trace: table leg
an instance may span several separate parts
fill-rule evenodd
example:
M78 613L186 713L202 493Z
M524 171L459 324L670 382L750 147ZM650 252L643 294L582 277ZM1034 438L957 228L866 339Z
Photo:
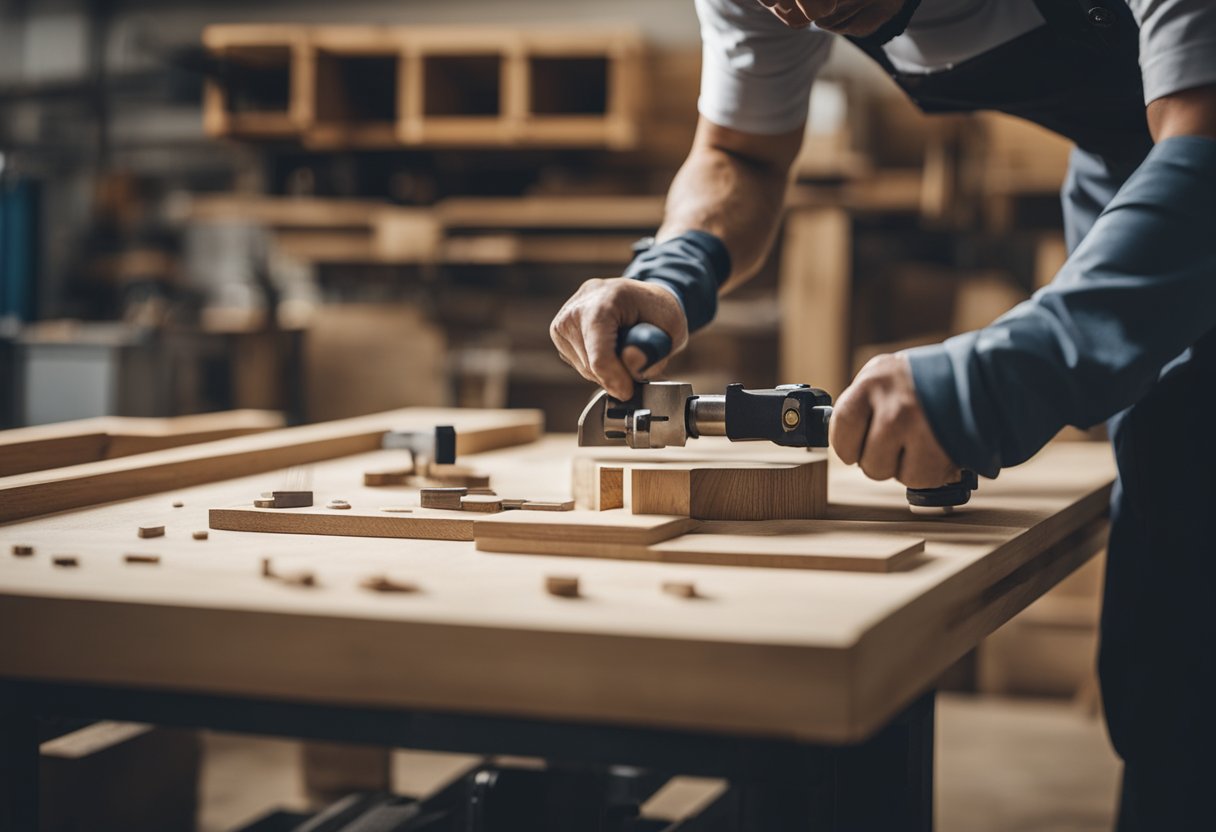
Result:
M834 829L840 832L875 829L897 829L909 832L933 832L933 792L935 692L930 690L881 732L863 745L842 749L836 766L835 799L836 813Z
M15 685L0 682L0 830L36 830L38 826L38 802L39 738L35 711Z

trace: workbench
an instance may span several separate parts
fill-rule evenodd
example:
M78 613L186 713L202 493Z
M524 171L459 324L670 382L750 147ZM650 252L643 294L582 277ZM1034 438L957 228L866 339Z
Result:
M296 428L0 481L0 581L0 738L0 828L35 828L39 720L48 717L133 720L423 749L534 756L581 766L631 765L659 772L728 778L736 787L737 829L789 829L812 818L831 829L931 829L932 819L933 686L942 671L1104 546L1113 463L1104 444L1056 443L1028 463L983 484L972 503L948 516L911 514L898 484L868 482L858 470L830 460L828 513L820 523L834 532L891 532L924 538L925 550L897 571L874 573L728 567L484 552L467 542L211 531L205 541L191 535L208 527L208 510L246 502L277 483L276 467L309 463L318 503L340 496L356 506L408 502L410 492L366 488L361 474L383 457L369 438L391 420L366 417L339 441L321 441L326 426ZM489 473L499 493L569 493L574 437L553 434L521 445L528 433L507 430L480 452L461 448L461 461ZM477 412L409 410L393 415L412 424L479 424ZM268 555L282 568L311 570L318 579L312 588L264 580L258 566ZM373 593L359 584L373 572L417 583L418 593ZM739 459L757 446L698 439L701 456ZM556 573L580 577L581 598L546 595L545 578ZM658 589L670 580L696 581L697 599L677 598ZM160 563L136 565L123 560L126 553L156 553ZM164 537L139 539L137 526L164 525ZM75 568L54 567L53 555L77 555ZM12 545L36 546L33 557L11 556ZM806 451L765 448L798 460Z

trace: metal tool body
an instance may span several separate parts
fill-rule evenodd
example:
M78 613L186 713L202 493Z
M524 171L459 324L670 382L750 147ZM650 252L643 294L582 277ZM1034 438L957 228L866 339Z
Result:
M804 384L783 385L770 389L747 390L742 384L729 384L724 395L696 395L690 384L678 382L637 382L633 397L623 402L602 391L592 398L580 417L578 425L579 446L626 446L636 449L657 449L669 446L684 446L688 439L703 436L725 436L732 441L768 441L788 447L827 447L832 398L827 392ZM906 495L910 506L950 509L968 503L973 490L979 488L976 473L965 469L959 481L937 488L907 489ZM646 356L646 369L669 355L673 345L668 334L651 324L641 323L621 330L617 343L618 356L627 347L636 347Z
M602 391L593 398L579 420L579 444L583 446L626 446L637 449L654 449L672 446L684 446L688 440L704 436L725 436L734 441L767 441L789 447L826 447L831 398L826 392L806 385L786 385L771 389L748 390L741 384L729 384L724 395L696 395L690 384L678 382L643 382L636 385L634 397L622 402Z

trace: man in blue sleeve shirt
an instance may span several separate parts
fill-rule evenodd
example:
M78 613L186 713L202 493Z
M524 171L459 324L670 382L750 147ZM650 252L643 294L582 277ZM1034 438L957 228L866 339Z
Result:
M990 477L1029 458L1064 425L1086 427L1108 420L1120 474L1113 501L1100 665L1110 735L1125 764L1119 830L1216 829L1208 790L1216 781L1216 267L1216 2L1199 0L696 0L704 45L699 126L692 151L669 191L666 218L655 245L638 256L624 277L586 282L556 316L550 332L564 360L617 397L627 398L644 357L630 349L619 359L614 351L617 329L643 321L660 326L682 349L690 332L712 320L718 293L745 281L759 268L777 226L788 175L803 135L810 86L838 36L846 37L873 59L927 112L999 110L1037 122L1076 143L1063 196L1071 257L1053 283L988 327L935 345L873 359L837 401L831 440L840 457L876 479L895 478L909 487L934 487L951 480L963 466Z

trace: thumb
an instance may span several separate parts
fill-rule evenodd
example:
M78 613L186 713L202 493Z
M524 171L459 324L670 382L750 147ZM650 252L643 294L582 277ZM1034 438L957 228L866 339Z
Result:
M633 378L638 379L642 378L643 369L646 364L648 359L645 353L639 348L635 346L626 346L621 353L621 358L622 362Z

